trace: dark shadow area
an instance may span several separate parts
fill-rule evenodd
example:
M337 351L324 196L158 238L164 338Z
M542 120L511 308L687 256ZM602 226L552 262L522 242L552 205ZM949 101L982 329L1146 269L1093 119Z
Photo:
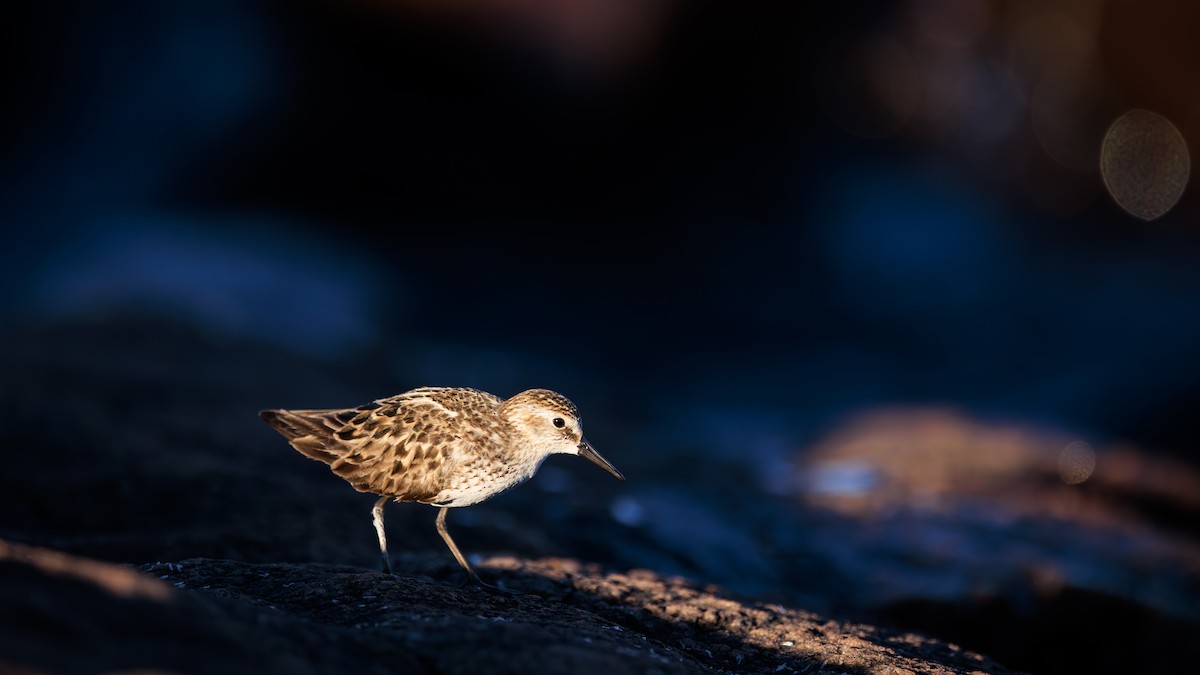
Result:
M886 621L945 638L968 648L975 644L987 644L993 657L1009 663L1028 662L1037 657L1039 668L1047 672L1148 672L1174 669L1179 663L1192 662L1200 655L1200 648L1195 644L1196 624L1118 597L1079 588L1063 588L1036 596L978 598L969 604L934 603L919 601L897 603L882 613ZM1121 621L1096 621L1097 617L1121 617Z

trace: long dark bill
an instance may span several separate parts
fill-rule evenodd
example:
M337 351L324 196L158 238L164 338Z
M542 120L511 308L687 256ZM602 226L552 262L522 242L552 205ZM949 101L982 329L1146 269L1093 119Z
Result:
M590 444L586 439L582 439L578 447L578 454L592 462L621 481L625 480L624 476L607 460L600 455Z

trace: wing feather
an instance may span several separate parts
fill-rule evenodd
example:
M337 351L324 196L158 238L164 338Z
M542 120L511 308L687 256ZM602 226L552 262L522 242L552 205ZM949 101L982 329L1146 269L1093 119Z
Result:
M426 387L413 390L352 409L304 410L268 410L260 413L263 419L285 437L295 449L309 458L327 463L333 472L349 482L356 490L393 497L401 501L429 502L445 488L455 469L468 463L478 453L477 440L499 434L500 424L496 411L502 400L485 392L468 389Z

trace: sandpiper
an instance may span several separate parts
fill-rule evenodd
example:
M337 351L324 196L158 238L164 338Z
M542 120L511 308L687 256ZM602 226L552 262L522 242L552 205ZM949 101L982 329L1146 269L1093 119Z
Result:
M348 481L358 491L380 495L372 510L384 571L392 574L383 522L383 509L388 500L423 503L439 507L435 526L455 558L477 584L494 589L479 578L446 531L445 521L448 508L474 505L532 478L546 457L556 453L581 455L623 482L624 476L583 438L579 412L570 399L546 389L530 389L505 400L485 392L466 388L422 387L351 409L295 410L261 410L260 417L290 441L291 446L309 458L326 463L334 473Z

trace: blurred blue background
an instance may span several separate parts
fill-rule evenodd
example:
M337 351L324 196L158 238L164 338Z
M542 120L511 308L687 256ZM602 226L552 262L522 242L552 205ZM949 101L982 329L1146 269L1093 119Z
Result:
M1117 4L907 1L806 9L774 4L564 2L545 7L467 2L136 3L119 9L76 3L18 9L19 36L7 46L3 141L4 273L15 317L99 315L129 308L174 315L213 331L250 337L313 356L338 357L366 348L423 350L421 380L512 389L537 375L570 392L605 384L651 410L709 402L770 412L835 411L875 402L942 401L1048 417L1177 452L1193 451L1187 422L1200 383L1196 206L1190 194L1154 223L1131 217L1103 191L1098 162L1103 129L1127 108L1148 107L1190 134L1196 118L1191 74L1167 41L1150 42L1127 13L1156 28L1194 19L1190 9L1165 4L1158 15Z
M595 445L630 477L630 493L606 502L615 521L692 552L674 557L628 542L605 560L695 575L758 594L788 587L819 608L878 608L846 587L823 600L801 580L821 567L886 569L893 545L957 549L948 565L995 565L994 536L1012 524L985 518L986 541L947 539L940 525L889 543L876 528L843 540L820 517L773 527L769 516L720 507L712 495L818 502L849 519L875 508L865 495L903 474L838 445L842 428L904 448L948 447L947 454L901 461L938 468L1012 430L1034 428L1036 451L1004 465L1052 470L1060 449L1082 439L1098 448L1096 499L1118 496L1117 520L1186 537L1183 553L1162 553L1169 581L1143 586L1133 561L1113 574L1081 571L1072 553L1035 553L1054 574L1192 620L1198 583L1194 419L1200 396L1200 211L1187 153L1200 133L1199 9L1186 3L1001 0L787 3L572 0L557 2L222 1L30 4L10 11L0 110L0 236L13 360L43 326L169 325L202 338L206 348L171 352L180 371L214 369L230 344L286 355L292 380L278 382L273 361L238 372L258 395L245 408L346 406L420 385L474 386L506 396L531 386L560 389L582 407ZM1003 596L1016 583L1007 567L993 578L952 581L939 572L897 583L896 596L968 597L980 589ZM978 490L986 499L1019 500L1003 483L946 481L919 494ZM1152 125L1123 136L1114 122L1135 108L1153 112ZM1143 554L1162 542L1081 544L1083 561L1129 545ZM811 551L788 531L815 532L829 563L801 562ZM745 536L789 560L779 569L762 562ZM550 468L543 492L563 492L565 475ZM87 358L58 352L25 374L49 373L52 359ZM167 403L189 384L185 378L160 392ZM853 497L852 506L821 503L829 494Z

